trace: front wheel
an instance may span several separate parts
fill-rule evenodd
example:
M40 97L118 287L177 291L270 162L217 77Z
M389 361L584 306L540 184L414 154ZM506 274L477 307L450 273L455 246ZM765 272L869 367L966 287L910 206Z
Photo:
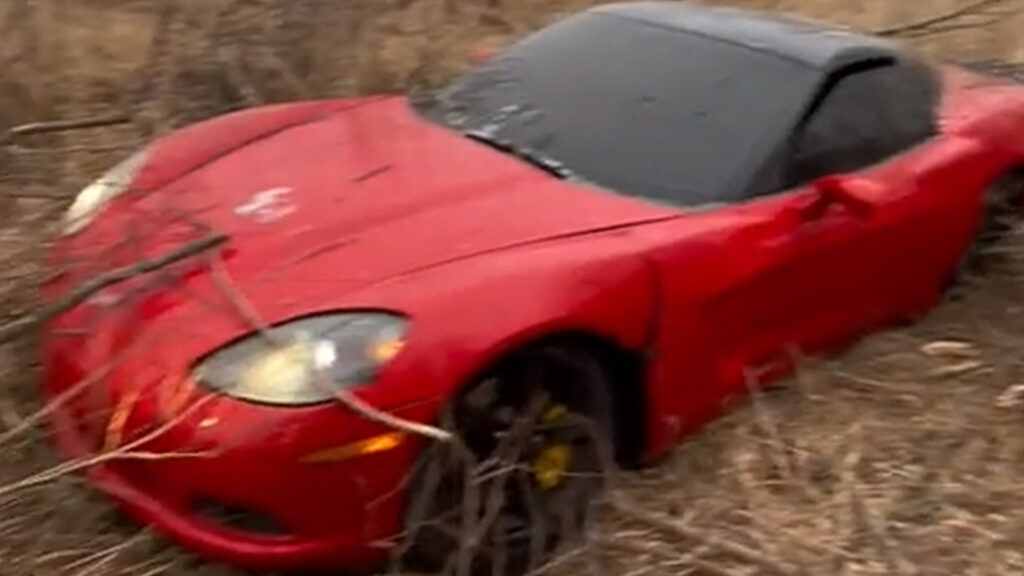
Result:
M589 520L592 504L602 493L612 450L605 439L613 425L606 372L595 358L580 347L559 345L536 348L512 357L460 394L453 402L442 425L455 431L459 442L436 444L426 451L410 487L410 497L406 518L407 560L430 569L455 574L521 574L540 565L559 545L579 534Z

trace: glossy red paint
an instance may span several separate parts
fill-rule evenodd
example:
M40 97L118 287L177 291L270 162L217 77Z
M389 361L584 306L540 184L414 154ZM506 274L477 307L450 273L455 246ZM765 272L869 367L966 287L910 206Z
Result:
M972 236L984 187L1024 158L1024 92L950 69L941 137L870 170L740 205L689 213L561 181L418 118L400 97L298 103L245 111L199 124L156 142L134 192L113 202L88 231L57 243L53 259L68 271L45 290L54 299L88 275L165 252L200 233L196 221L231 234L223 253L226 272L268 323L321 311L371 308L398 311L411 319L405 348L371 385L357 391L365 401L417 421L432 422L440 405L488 364L522 344L556 333L588 333L631 351L648 352L644 455L650 460L724 410L727 399L744 395L751 366L774 378L788 370L785 351L793 343L810 353L827 352L869 331L928 311ZM385 553L373 543L400 532L404 493L398 486L418 455L418 442L346 462L299 464L309 452L367 438L383 430L336 405L278 409L231 400L188 384L187 375L197 359L253 329L234 309L200 257L156 274L117 285L53 322L45 340L46 395L57 399L89 374L114 363L98 391L60 402L52 418L57 444L68 458L95 452L115 402L138 390L125 424L124 443L162 432L141 449L180 454L173 459L115 459L88 469L94 483L132 514L204 556L260 568L374 565ZM258 510L283 524L283 534L264 536L228 528L206 519L195 508L200 498ZM181 415L183 400L200 401L199 408ZM91 412L100 414L100 426L89 425Z

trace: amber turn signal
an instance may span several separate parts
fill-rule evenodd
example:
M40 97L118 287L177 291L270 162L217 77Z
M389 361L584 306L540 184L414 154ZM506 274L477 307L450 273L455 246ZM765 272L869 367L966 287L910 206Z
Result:
M302 457L299 462L308 464L344 461L353 458L394 449L400 445L404 439L405 433L396 431L379 435L360 441L317 451Z

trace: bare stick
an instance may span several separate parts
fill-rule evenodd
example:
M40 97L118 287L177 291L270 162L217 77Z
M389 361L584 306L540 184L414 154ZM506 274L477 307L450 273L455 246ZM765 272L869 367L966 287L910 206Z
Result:
M875 34L881 36L896 36L912 32L918 32L925 29L981 11L1004 2L1006 0L975 0L975 1L956 9L931 17L901 25L875 30Z
M82 576L103 567L124 550L128 549L143 540L147 533L143 530L128 538L102 550L89 554L84 557L69 563L63 567L64 570L81 569L76 572L76 576Z
M761 552L742 544L710 535L657 513L646 511L628 503L621 497L611 500L612 507L627 516L655 527L663 531L675 534L684 538L694 540L708 546L729 554L781 576L792 576L800 572L776 560L767 557Z
M0 445L5 444L15 437L32 428L56 410L92 386L106 378L121 359L125 357L129 351L134 350L140 341L136 341L136 343L122 350L112 359L105 364L59 394L34 413L25 418L16 426L0 435Z
M451 433L434 426L415 422L397 417L387 412L378 409L367 403L351 392L346 390L337 390L334 397L343 405L354 412L370 420L394 429L444 442L449 442L453 439Z
M863 438L860 427L856 427L850 433L855 444L846 458L840 471L840 477L845 486L853 518L865 529L875 543L884 560L889 566L891 573L898 574L902 576L915 576L918 572L917 568L912 564L899 552L898 545L891 537L886 529L883 519L877 518L864 498L860 484L857 469L860 464L863 452L859 449L863 442Z
M110 126L129 123L132 119L128 114L117 113L109 115L82 119L29 123L12 128L0 137L0 145L5 145L13 141L18 137L36 134L49 133Z
M269 325L260 315L250 300L235 283L223 264L222 255L218 254L209 261L211 277L218 288L223 294L237 314L254 330L268 339L274 341Z
M155 29L152 36L145 61L137 70L136 91L127 93L127 107L132 110L142 137L150 137L163 128L148 112L150 107L159 106L162 101L157 95L158 88L167 88L168 80L169 39L173 36L173 25L180 8L180 2L173 0L166 0L159 4ZM151 103L157 99L157 104Z
M137 450L164 434L214 398L214 396L208 396L194 403L172 419L145 435L116 449L103 452L90 457L60 464L17 481L0 487L0 498L22 490L44 484L75 472L118 460L165 460L195 458L210 458L217 454L213 451L189 452L169 452L165 453L141 451Z
M773 417L765 404L760 382L758 377L755 373L748 371L745 375L745 383L748 390L755 422L760 431L765 434L769 445L770 457L779 472L791 486L798 485L789 455L789 448L780 433L777 420Z
M37 313L24 316L6 324L0 325L0 344L7 343L25 332L42 323L77 306L106 288L125 280L163 268L220 245L228 240L227 235L212 235L189 243L160 257L146 260L101 274L87 280L62 298L44 307Z
M348 390L333 390L335 399L350 410L363 417L393 429L445 442L452 440L451 433L436 427L400 418L370 405ZM268 325L259 315L257 310L234 282L222 264L220 258L212 258L210 263L213 279L239 315L257 331L274 341Z

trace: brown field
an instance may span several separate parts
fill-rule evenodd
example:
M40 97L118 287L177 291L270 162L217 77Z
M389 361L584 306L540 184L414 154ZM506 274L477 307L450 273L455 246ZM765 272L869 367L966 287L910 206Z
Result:
M623 476L624 490L641 507L631 513L612 510L602 522L589 552L555 569L563 573L601 569L616 576L793 574L993 576L1024 573L1024 361L1024 269L1016 242L1009 243L1007 264L917 325L871 337L837 359L808 363L798 377L762 394L681 447L665 465ZM73 192L146 138L222 111L274 101L375 91L424 90L463 66L473 48L499 46L563 13L594 3L587 0L207 0L0 0L0 259L0 323L32 313L49 224ZM0 576L230 574L230 568L203 563L119 518L74 475L52 473L56 461L30 417L38 409L33 392L38 364L31 335L0 348ZM796 12L876 31L894 31L930 54L952 59L1024 62L1024 0L1001 0L956 19L935 18L975 3L968 0L746 0L738 4ZM121 126L19 137L3 142L6 129L31 122L114 114L128 114L132 122ZM669 530L644 517L647 511L671 512L678 526ZM936 353L930 343L951 340L967 343L955 355Z

